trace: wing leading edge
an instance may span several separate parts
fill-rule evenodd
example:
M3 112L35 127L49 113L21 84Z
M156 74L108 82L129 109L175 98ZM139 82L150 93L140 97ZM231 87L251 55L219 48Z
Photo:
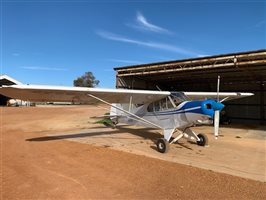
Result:
M153 102L164 98L170 95L171 93L167 91L136 90L116 89L105 89L95 88L75 87L53 86L31 85L19 85L4 86L0 87L0 94L7 96L11 98L19 99L27 101L40 102L75 102L91 104L98 102L98 100L89 96L89 95L93 95L105 101L112 103L129 103L130 101L135 104L143 104ZM218 93L214 92L182 92L192 100L216 99ZM219 95L220 99L225 101L245 97L251 96L254 94L252 93L222 92L220 92Z
M95 98L90 97L89 94L111 103L129 103L130 101L135 104L142 104L152 102L166 97L170 95L170 92L165 91L165 92L160 91L138 90L112 89L89 88L81 87L74 87L52 86L30 85L14 85L10 86L4 86L0 87L0 94L7 96L11 98L19 99L27 101L40 102L76 102L92 104L98 102Z
M192 100L199 100L212 99L216 99L217 97L217 93L215 92L184 92L184 94L190 98ZM226 101L241 98L251 96L255 94L251 93L247 93L231 92L219 92L219 99L222 101Z

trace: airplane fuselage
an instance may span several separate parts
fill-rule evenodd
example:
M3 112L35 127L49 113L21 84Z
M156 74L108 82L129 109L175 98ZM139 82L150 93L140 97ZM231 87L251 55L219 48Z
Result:
M223 108L223 104L220 103L213 100L205 100L203 101L185 101L181 103L176 107L168 109L164 109L163 106L157 108L153 105L152 109L148 108L151 106L149 104L145 104L138 107L132 108L131 112L141 117L146 120L158 125L164 129L183 129L191 126L201 121L205 121L213 118L215 110L219 109L219 110ZM133 117L128 115L123 114L118 120L120 122L132 125L138 125L146 127L155 127L150 124L140 121ZM120 106L123 107L123 105Z

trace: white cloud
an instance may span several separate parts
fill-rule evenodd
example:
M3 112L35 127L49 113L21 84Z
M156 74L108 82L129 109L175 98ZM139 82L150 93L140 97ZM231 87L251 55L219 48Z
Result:
M109 61L122 63L133 64L139 64L142 62L132 60L128 60L118 59L109 59Z
M97 34L103 38L110 40L122 42L127 43L134 44L147 47L159 49L169 51L181 54L193 56L198 55L198 54L192 51L177 47L169 44L153 42L149 41L143 41L132 39L122 36L117 35L109 32L102 31L98 31Z
M34 70L45 71L66 71L69 69L63 68L49 67L32 66L23 66L19 68L30 70Z
M212 55L204 54L200 54L196 56L199 57L207 57Z
M162 33L172 34L172 32L166 29L156 25L149 22L148 21L144 16L142 13L138 12L137 11L136 20L137 24L135 25L129 25L132 26L134 28L140 29L153 32Z

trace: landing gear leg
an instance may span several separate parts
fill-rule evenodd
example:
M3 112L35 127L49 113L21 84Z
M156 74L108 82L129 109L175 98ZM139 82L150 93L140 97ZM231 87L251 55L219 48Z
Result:
M164 138L162 138L158 139L156 143L157 149L160 153L167 153L169 149L169 142L175 130L174 128L170 128L168 129L164 129L163 132Z
M198 134L198 135L193 131L189 128L186 128L184 131L184 137L188 139L189 140L195 140L193 141L197 140L196 141L199 146L207 146L208 144L208 139L207 135L206 135L202 133Z

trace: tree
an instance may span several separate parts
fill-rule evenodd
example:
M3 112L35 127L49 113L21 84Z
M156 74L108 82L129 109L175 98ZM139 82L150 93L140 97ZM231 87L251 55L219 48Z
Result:
M73 81L74 86L83 87L94 87L98 86L98 85L100 81L96 79L92 72L85 72L85 74Z

